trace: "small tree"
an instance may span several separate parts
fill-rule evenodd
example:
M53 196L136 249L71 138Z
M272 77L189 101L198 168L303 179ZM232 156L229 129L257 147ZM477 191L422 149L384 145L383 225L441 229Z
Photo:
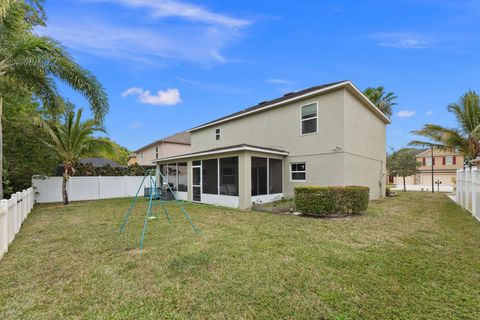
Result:
M403 188L406 192L406 186L405 177L416 174L418 171L418 167L422 165L416 160L414 152L412 152L412 149L405 148L394 152L387 157L386 167L390 174L395 175L401 176L403 179Z
M74 174L74 166L79 160L79 159L92 152L102 150L112 150L111 146L108 141L97 139L92 135L95 133L106 132L103 126L99 125L95 120L91 119L81 122L82 109L78 109L76 114L72 111L68 111L63 120L63 123L59 124L55 122L47 122L42 119L36 119L47 134L49 139L46 140L40 139L58 158L63 163L63 172L62 195L64 205L68 204L67 182L70 176Z

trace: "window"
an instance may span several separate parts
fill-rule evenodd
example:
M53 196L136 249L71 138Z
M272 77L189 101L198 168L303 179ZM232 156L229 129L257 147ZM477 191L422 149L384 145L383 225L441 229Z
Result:
M443 164L449 165L453 165L453 156L446 156L445 159L445 163Z
M270 158L269 161L269 194L283 193L282 192L282 173L283 169L282 160L278 159L274 159Z
M268 158L252 157L251 160L251 195L253 196L262 195L266 195L268 187L267 186L267 164Z
M143 158L143 153L140 153L140 158L144 159Z
M425 160L425 165L430 166L432 165L432 157L426 157Z
M167 181L171 189L175 190L177 189L177 171L176 164L168 164L167 169L167 173L168 173L167 177Z
M215 136L216 140L220 140L221 135L220 128L216 128L218 129L215 129Z
M178 191L181 191L186 192L187 190L187 163L178 163Z
M160 158L158 156L158 147L157 145L155 149L156 155L156 159Z
M317 131L317 103L313 103L311 104L305 105L301 107L301 131L302 135L314 133L318 132Z
M231 157L227 158L219 158L220 173L219 194L222 195L238 196L238 157Z
M206 194L218 194L217 186L218 186L218 159L211 159L207 160L202 160L202 192Z
M305 181L306 179L306 165L303 161L302 163L291 163L291 180L294 181Z
M252 157L251 162L251 195L254 196L272 194L282 193L282 160L278 159L256 157Z

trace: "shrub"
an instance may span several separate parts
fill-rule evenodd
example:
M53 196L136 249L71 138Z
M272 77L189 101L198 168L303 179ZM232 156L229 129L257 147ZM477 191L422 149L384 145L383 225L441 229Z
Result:
M386 189L385 195L388 197L391 196L391 187L387 186Z
M368 206L369 196L369 188L360 186L332 187L325 187L308 186L304 187L295 187L295 204L297 209L304 214L311 215L316 215L320 216L332 214L357 214L366 210Z

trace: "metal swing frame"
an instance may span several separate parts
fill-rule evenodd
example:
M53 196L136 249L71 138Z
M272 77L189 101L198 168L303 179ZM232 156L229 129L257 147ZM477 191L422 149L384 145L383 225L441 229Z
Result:
M198 234L200 231L193 223L188 213L180 201L178 200L176 195L159 169L150 169L146 170L145 174L135 195L131 202L131 203L125 214L122 225L121 224L119 233L123 233L131 213L136 203L140 191L146 179L149 178L150 194L148 198L148 207L144 221L143 228L139 245L141 251L143 248L145 235L147 230L148 221L152 219L158 218L157 210L159 201L167 220L170 225L172 223L167 209L165 205L165 200L162 199L162 190L165 185L165 191L169 190L173 196L175 201L190 224L195 233ZM157 182L160 181L160 177L163 182L163 186L157 187Z

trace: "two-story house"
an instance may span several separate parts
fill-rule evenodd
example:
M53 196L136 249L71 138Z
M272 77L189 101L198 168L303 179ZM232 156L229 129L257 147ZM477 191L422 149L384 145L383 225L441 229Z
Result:
M431 186L432 178L432 164L434 171L434 182L436 183L440 180L441 186L451 187L455 187L456 171L459 169L463 168L464 162L464 156L457 152L434 149L432 158L432 149L427 149L415 155L416 159L420 164L417 174L405 178L406 185L421 185L427 188ZM393 182L397 184L403 184L403 181L401 177L395 177Z
M135 152L128 157L128 165L138 164L138 165L146 167L152 167L154 164L154 160L161 158L174 156L180 154L184 154L191 151L191 133L184 131L155 141L144 146L134 151Z
M370 199L378 199L385 195L386 125L390 123L389 119L348 80L314 87L288 94L273 100L267 101L191 129L191 152L157 160L157 165L171 186L178 190L177 194L180 199L247 209L255 202L267 202L294 195L294 187L302 185L332 186L362 185L370 188Z

